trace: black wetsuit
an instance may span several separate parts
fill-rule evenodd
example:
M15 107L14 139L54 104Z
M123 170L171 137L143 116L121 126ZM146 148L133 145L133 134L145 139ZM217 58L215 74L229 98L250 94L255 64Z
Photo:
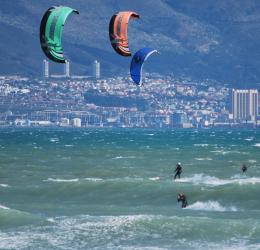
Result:
M184 194L182 195L179 194L177 200L178 202L182 202L182 208L186 208L188 205L188 203L185 195Z
M244 174L247 170L247 167L248 166L244 165L242 167L242 171Z
M174 179L178 178L177 177L177 175L180 180L180 176L182 172L182 167L179 165L178 165L175 170L176 173L175 174Z

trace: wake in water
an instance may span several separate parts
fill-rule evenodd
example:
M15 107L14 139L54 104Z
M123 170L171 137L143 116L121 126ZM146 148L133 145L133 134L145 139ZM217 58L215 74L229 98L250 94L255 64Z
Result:
M185 209L195 210L204 211L211 211L224 212L229 211L236 212L237 210L237 208L233 206L229 207L225 207L220 204L219 202L215 201L211 201L203 202L199 201L192 204L190 205L186 208Z
M186 183L191 183L195 185L202 185L215 186L219 186L231 184L245 185L252 184L260 184L260 178L254 177L244 177L240 175L236 175L232 177L229 179L221 179L217 177L204 175L205 174L195 174L194 176L178 179L176 179L175 182Z

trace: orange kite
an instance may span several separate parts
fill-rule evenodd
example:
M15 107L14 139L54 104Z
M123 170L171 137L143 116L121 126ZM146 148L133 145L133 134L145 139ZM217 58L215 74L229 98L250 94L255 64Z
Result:
M111 44L117 53L118 53L123 56L131 56L131 53L128 46L128 23L130 19L139 19L139 15L137 13L129 11L124 11L116 14L111 18L109 26L109 33Z

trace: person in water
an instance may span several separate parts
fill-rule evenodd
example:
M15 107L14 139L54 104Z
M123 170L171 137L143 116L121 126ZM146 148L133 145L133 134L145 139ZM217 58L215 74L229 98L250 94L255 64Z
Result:
M177 177L178 175L179 180L182 172L182 170L181 163L177 163L175 171L174 170L175 174L174 179L178 178Z
M188 204L185 194L181 192L181 193L178 194L177 200L178 202L182 202L182 206L180 207L185 208L189 205Z
M244 174L247 170L248 168L244 163L241 169Z

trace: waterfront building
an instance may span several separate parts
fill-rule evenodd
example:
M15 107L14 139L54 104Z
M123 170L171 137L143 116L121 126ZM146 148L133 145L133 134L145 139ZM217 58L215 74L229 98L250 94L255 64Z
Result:
M48 60L44 59L43 62L43 77L48 78L49 76L49 64Z
M64 65L64 73L65 77L70 77L70 63L67 59Z
M79 118L76 118L72 119L72 126L75 127L80 128L81 126L81 119Z
M236 89L232 89L232 110L233 120L242 122L245 121L256 121L258 114L258 90L254 89L240 90Z
M99 79L101 75L101 71L100 62L96 60L95 60L93 64L93 74L94 78Z

